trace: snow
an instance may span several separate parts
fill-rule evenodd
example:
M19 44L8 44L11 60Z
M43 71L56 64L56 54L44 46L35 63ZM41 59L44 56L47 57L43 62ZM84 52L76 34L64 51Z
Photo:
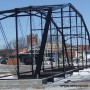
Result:
M0 78L1 79L16 79L18 78L12 75L11 76L7 76Z
M45 85L40 86L42 85L35 85L28 87L24 87L27 89L23 89L23 90L90 90L90 87L85 87L88 85L90 86L90 68L87 69L81 70L78 72L74 72L73 75L69 76L71 75L66 75L65 78L54 78L54 83L49 83ZM13 74L8 73L8 75L11 75L6 77L0 78L1 79L17 79L17 77L12 75ZM20 88L19 86L19 88L18 87L10 89L13 90L22 90L21 86Z
M72 76L67 75L66 78L54 78L54 83L50 84L51 85L44 90L61 90L59 89L64 90L90 90L90 88L89 87L85 87L83 86L87 85L85 86L90 85L90 68L82 70L81 70L78 72L74 72ZM83 87L78 87L81 85ZM73 87L71 87L72 84ZM86 82L89 81L88 83ZM63 85L63 86L62 87L62 85ZM73 86L74 85L76 86ZM80 89L81 88L83 89Z

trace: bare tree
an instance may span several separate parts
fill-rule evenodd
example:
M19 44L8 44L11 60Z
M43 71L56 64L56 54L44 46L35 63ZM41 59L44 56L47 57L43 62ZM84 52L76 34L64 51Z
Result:
M26 39L23 37L18 38L18 49L23 48L27 46L27 42L26 42ZM16 39L13 40L9 42L9 46L8 47L7 46L5 47L6 49L16 49ZM9 48L8 48L9 47Z
M18 47L19 49L22 48L26 47L27 45L26 39L22 37L21 36L18 40ZM14 49L16 48L16 40L13 40L12 44Z

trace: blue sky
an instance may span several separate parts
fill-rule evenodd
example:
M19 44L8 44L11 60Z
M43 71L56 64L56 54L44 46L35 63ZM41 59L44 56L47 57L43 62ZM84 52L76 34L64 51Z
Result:
M86 23L88 26L89 29L90 27L90 25L88 25L90 22L89 17L90 19L89 15L90 17L90 9L89 11L90 5L90 0L0 0L0 11L3 10L11 9L15 8L28 6L33 5L46 5L59 4L68 3L72 3L82 14L84 18Z
M20 7L25 7L33 5L50 5L59 4L70 3L74 5L79 11L83 16L89 31L90 33L90 9L89 11L90 5L90 0L0 0L0 11L5 10L12 9ZM0 41L1 43L1 39Z

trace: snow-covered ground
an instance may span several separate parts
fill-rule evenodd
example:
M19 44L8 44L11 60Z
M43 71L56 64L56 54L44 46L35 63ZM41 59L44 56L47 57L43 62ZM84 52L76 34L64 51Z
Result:
M31 90L90 90L90 68L82 70L81 70L78 72L74 72L73 75L69 76L71 75L66 75L66 78L56 78L54 79L54 83L49 83L46 85L41 85L43 86L39 85L36 85L35 87L35 85L32 87L30 89ZM29 90L29 89L28 87L26 90Z
M20 87L12 87L8 89L1 89L4 90L90 90L90 68L82 70L81 70L78 72L74 72L73 75L69 76L71 75L66 75L66 78L54 78L54 83L49 83L44 85L43 83L43 85L39 84L31 85L28 87L22 87L24 88ZM4 77L1 79L16 79L18 78L14 76L9 73L7 74L11 76Z
M55 90L53 89L58 90L90 90L90 68L82 70L81 70L78 72L74 72L72 76L67 75L65 79L62 79L58 78L60 79L56 78L55 77L55 82L50 85L49 88L49 90ZM47 86L46 90L48 89L48 88Z

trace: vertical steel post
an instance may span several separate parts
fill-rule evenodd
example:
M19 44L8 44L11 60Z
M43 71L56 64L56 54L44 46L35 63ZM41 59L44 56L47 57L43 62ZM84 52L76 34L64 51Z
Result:
M78 32L77 21L77 12L76 14L76 30L77 42L77 65L79 68L79 64L78 53Z
M52 56L52 51L53 53L52 49L53 51L52 46L52 33L51 26L51 22L50 25L50 37L51 49L51 68L53 71L53 67Z
M81 21L81 35L82 47L82 68L84 66L83 57L83 34L82 29L83 31L82 26L82 18Z
M43 21L42 21L42 14L41 14L41 35L43 35ZM44 71L44 60L43 60L43 71ZM43 58L43 59L45 59Z
M65 62L64 53L65 55L64 50L65 52L64 47L64 41L63 28L63 9L61 7L61 22L62 34L62 53L63 57L62 55L63 61L63 72L65 72Z
M18 80L20 78L19 67L19 61L18 56L19 58L18 51L18 16L17 18L18 11L19 10L15 9L15 19L16 31L16 51L17 63L17 70Z
M31 54L32 66L32 76L33 74L33 55L32 42L32 17L31 13L32 15L31 6L30 9L30 33L31 45Z
M57 33L57 49L58 53L57 51L58 56L57 60L58 58L58 69L59 67L59 45L58 34L58 30Z
M85 46L86 58L86 68L87 66L87 48L86 37L86 30L85 32Z
M71 27L72 25L71 24L72 23L71 20L71 7L69 5L69 14L70 18L69 16L70 23L70 43L71 47L70 45L71 49L71 64L73 67L73 62L72 49L72 38L71 34L72 36Z

